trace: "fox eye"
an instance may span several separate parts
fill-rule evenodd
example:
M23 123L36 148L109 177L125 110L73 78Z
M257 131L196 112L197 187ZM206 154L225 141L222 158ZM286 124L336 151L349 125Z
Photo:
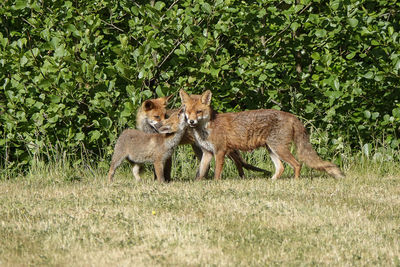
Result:
M202 112L203 111L199 110L195 113L199 114L202 113Z
M160 116L154 116L154 118L158 120L159 118L160 120Z

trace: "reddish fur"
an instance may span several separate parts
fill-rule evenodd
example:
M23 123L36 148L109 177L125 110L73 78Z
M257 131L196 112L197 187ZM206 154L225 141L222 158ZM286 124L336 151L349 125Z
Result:
M150 99L145 101L142 105L137 114L136 121L137 128L142 131L149 133L157 133L156 129L160 127L164 122L166 117L168 117L173 113L177 111L176 109L169 110L165 109L171 96L154 99ZM268 173L268 172L262 169L253 166L245 162L238 151L232 151L227 154L234 162L238 170L240 176L243 177L244 173L243 168ZM180 143L180 145L188 144L192 145L192 147L197 157L200 161L202 157L202 152L200 148L195 145L195 138L192 129L187 129L187 130ZM170 174L171 162L172 161L168 160L165 167L165 176L166 180L170 180ZM190 95L194 99L199 99L202 97L199 95ZM153 127L150 124L151 121L155 122Z
M298 150L298 154L300 159L309 166L319 170L323 170L336 177L343 177L343 174L337 166L329 162L322 161L310 144L309 138L303 125L294 115L286 112L270 109L245 111L236 113L215 114L210 105L211 101L211 92L207 91L203 93L201 98L193 98L181 89L180 95L183 103L186 109L186 116L189 124L197 135L195 134L197 143L201 145L203 149L203 153L208 153L201 164L200 168L205 168L209 163L211 153L215 156L216 163L215 178L220 178L224 162L224 157L227 152L234 150L251 150L265 145L269 150L276 168L276 171L273 177L275 179L280 177L283 171L283 166L280 160L284 160L292 166L295 172L295 178L299 177L301 168L300 164L290 152L290 144L294 142ZM204 170L200 170L199 178L203 178ZM199 123L191 125L190 121Z

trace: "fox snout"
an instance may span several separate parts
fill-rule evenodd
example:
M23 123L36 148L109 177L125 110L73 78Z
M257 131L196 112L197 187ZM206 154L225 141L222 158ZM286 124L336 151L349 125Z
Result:
M157 129L161 127L163 125L162 122L158 122L154 124L154 127Z
M171 127L169 126L163 126L159 128L158 131L160 133L164 133L162 134L168 133L172 133Z
M196 127L199 121L199 118L193 114L191 113L185 112L185 116L187 124L191 127Z
M187 122L190 127L194 127L198 124L198 120L188 119Z
M151 120L150 122L149 120L150 125L155 129L157 130L158 129L162 126L163 126L162 122L161 121L157 121Z

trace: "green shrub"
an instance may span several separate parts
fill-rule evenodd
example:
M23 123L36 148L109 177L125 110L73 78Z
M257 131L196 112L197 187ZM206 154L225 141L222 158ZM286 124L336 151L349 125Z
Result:
M338 154L344 146L359 148L360 143L374 146L378 144L395 149L399 147L398 131L400 116L399 90L400 48L400 4L396 1L316 1L305 0L265 1L239 1L227 0L205 1L122 1L104 0L73 1L5 0L0 6L0 84L0 164L6 169L22 167L29 163L34 155L59 147L68 154L75 155L85 151L95 158L103 158L111 153L113 141L122 128L133 127L136 109L143 99L175 93L175 105L179 105L177 91L181 88L193 93L199 93L206 89L212 89L214 107L220 111L235 111L260 108L276 108L295 113L308 125L324 133L321 138L330 140L322 154Z

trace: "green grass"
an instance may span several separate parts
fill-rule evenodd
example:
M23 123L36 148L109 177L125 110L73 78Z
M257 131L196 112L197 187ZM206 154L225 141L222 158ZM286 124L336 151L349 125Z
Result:
M159 184L153 180L150 172L145 172L143 182L135 183L127 164L117 170L114 183L110 186L105 179L106 169L85 167L75 168L63 160L48 165L39 161L25 176L0 181L0 266L32 265L87 266L131 265L138 266L201 266L205 265L232 266L300 265L360 265L400 266L400 172L396 163L388 161L375 161L359 157L360 161L348 160L344 168L347 175L346 179L336 180L305 168L299 181L292 179L293 173L289 167L281 180L272 181L261 174L247 172L247 179L239 179L231 163L227 163L222 181L193 181L196 165L195 160L182 149L174 161L174 182L167 184ZM272 164L268 161L256 161L267 157L260 151L254 158L247 158L254 164L271 170Z

